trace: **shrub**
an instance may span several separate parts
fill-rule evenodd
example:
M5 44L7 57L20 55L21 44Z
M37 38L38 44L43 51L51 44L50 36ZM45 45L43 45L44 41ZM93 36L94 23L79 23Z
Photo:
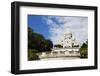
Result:
M87 58L88 57L88 53L87 48L81 48L80 51L80 57L83 58Z
M28 52L28 60L30 61L35 60L39 60L39 56L37 54L37 50L33 49L29 49Z

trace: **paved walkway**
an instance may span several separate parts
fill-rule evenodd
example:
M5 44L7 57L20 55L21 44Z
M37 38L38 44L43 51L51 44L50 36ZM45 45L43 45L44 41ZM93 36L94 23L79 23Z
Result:
M77 59L81 59L78 57L61 57L57 58L44 58L39 60L45 60L43 61L48 60L70 60Z

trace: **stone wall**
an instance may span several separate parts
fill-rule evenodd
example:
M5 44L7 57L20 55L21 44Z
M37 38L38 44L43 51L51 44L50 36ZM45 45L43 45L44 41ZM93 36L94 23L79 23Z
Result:
M60 51L56 51L46 52L41 52L43 53L39 55L39 57L40 59L45 58L49 58L62 57L80 57L80 52L78 51L73 50L75 51L63 51L65 50L61 51L59 50ZM67 48L67 50L68 50L68 49Z

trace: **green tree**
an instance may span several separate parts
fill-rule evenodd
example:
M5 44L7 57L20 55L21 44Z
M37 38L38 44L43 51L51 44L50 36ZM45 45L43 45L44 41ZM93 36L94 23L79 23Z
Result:
M52 41L48 40L45 39L42 35L35 32L29 27L28 28L28 49L35 49L39 52L51 51L51 49L53 46L53 45Z
M64 47L59 44L53 46L57 48L61 48Z
M83 43L80 49L80 57L83 58L87 58L88 56L88 41L84 42L86 43Z
M53 46L53 45L52 41L48 40L45 40L45 42L44 47L45 51L51 51L51 49Z
M28 52L28 59L29 61L34 60L39 60L39 58L37 54L37 50L35 49L29 49Z

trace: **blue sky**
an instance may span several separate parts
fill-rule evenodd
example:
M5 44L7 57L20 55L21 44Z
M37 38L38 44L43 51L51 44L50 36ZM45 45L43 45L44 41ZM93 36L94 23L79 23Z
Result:
M78 43L81 44L87 40L88 38L88 17L71 16L51 16L35 15L28 15L28 26L32 28L35 32L42 34L46 39L50 39L53 43L54 44L58 44L60 40L61 41L62 40L62 36L64 33L71 32Z
M50 29L47 27L47 24L43 22L43 17L45 16L35 15L28 15L28 26L30 27L36 32L43 35L46 39L49 39L49 36L50 34L48 30Z

